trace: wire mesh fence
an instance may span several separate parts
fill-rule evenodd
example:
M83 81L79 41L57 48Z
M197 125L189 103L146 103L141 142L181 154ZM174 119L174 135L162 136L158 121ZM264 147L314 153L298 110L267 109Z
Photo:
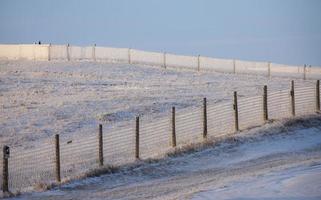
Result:
M147 158L156 157L165 153L169 150L171 143L170 138L171 128L171 124L170 117L166 118L160 119L154 122L146 123L145 124L144 119L140 120L142 121L140 129L141 147L140 146L141 157L142 159Z
M66 44L67 45L61 45L41 44L43 45L33 44L9 45L0 44L0 58L14 60L18 59L39 60L58 60L77 61L79 60L100 61L112 63L120 63L137 64L158 66L163 68L182 69L201 71L211 71L228 73L251 74L262 75L270 77L273 76L277 76L290 77L304 79L321 79L321 68L316 66L293 66L267 62L263 62L245 61L233 59L223 59L206 57L198 55L196 56L191 56L179 55L163 52L151 52L127 48L121 48L101 47L95 45L84 47Z
M31 187L36 187L42 184L49 184L55 181L55 172L54 147L53 142L49 141L43 142L40 146L31 149L11 148L10 153L10 158L8 159L9 179L9 189L12 191L22 191L27 190Z
M61 179L65 179L69 177L74 177L87 171L98 167L98 140L96 135L89 135L82 138L77 138L73 140L66 140L63 138L60 139L60 151Z
M131 126L122 128L123 129L116 130L112 130L103 134L103 146L104 160L105 164L115 166L129 163L135 160L135 130L134 123L131 124Z
M291 116L291 105L290 90L281 90L279 91L274 92L272 91L268 91L268 105L269 111L268 109L270 119L277 119L286 118Z
M208 123L208 135L214 137L216 137L230 134L234 132L235 132L235 123L233 105L232 100L231 102L227 102L216 104L211 105L211 103L210 102L207 110L208 120L207 125Z
M70 138L63 136L59 138L51 138L32 148L11 147L9 158L4 151L0 153L3 160L0 164L3 173L0 174L0 183L1 190L5 190L6 181L4 181L5 167L5 158L8 162L8 187L11 192L24 191L50 184L78 177L83 174L99 168L102 164L106 166L118 166L135 162L136 158L145 159L158 157L164 155L175 146L182 146L197 142L203 142L205 131L207 138L214 138L234 134L238 129L242 130L261 125L265 123L265 99L262 91L262 95L251 97L244 97L219 103L214 103L210 100L198 103L196 107L170 111L164 116L153 119L145 117L133 121L124 126L118 127L103 127L100 132L96 130L92 133L82 137ZM273 91L267 90L267 99L266 103L268 119L278 119L287 118L297 115L311 114L320 111L320 84L318 80L316 84L307 83L299 85L295 85L287 90ZM102 139L98 133L101 133Z
M239 113L240 129L245 129L249 127L252 127L260 125L264 123L263 103L263 96L256 96L258 97L254 97L240 98L238 103L239 105L238 109Z
M194 108L189 110L190 111L186 110L178 111L176 115L176 130L177 144L179 145L188 144L194 141L195 142L200 141L202 134L203 129L202 128L202 110L199 106L198 108Z

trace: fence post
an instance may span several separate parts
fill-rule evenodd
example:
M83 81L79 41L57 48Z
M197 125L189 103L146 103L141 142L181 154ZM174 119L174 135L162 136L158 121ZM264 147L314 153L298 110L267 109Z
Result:
M99 165L102 166L103 166L104 162L103 157L103 133L102 124L99 124L99 132L98 136L99 146L98 151Z
M175 114L175 107L172 107L172 147L176 147L176 126L175 121L176 123Z
M203 100L203 139L207 139L207 100L205 97Z
M295 95L294 86L294 82L292 79L291 84L291 93L290 91L291 97L291 102L292 112L292 116L295 116Z
M69 42L67 45L67 60L70 61L70 57L69 48Z
M3 193L9 192L9 184L8 177L9 179L8 164L8 160L10 152L10 148L9 147L5 145L3 148L3 164L2 168L3 166L2 177L3 178L2 187Z
M131 48L128 48L128 63L131 64L131 54L130 51L131 53Z
M319 113L320 109L320 80L317 80L316 87L316 109Z
M267 85L264 86L263 102L263 112L264 116L263 116L265 121L269 120L268 119L268 108L267 97L268 99L267 92Z
M60 147L59 138L59 134L56 134L55 137L55 155L56 171L56 180L59 182L61 182L60 164Z
M198 55L197 60L198 64L197 69L198 67L198 71L200 71L200 55Z
M233 73L236 74L236 62L234 58L233 61Z
M303 79L306 80L306 64L304 64L303 72L304 70L303 74L304 72Z
M52 60L51 59L51 42L48 47L48 61Z
M238 110L238 104L237 97L237 93L238 92L234 91L234 104L235 118L235 130L238 131L239 131L239 125Z
M92 53L92 57L93 61L96 61L96 51L95 53L96 48L96 44L93 45Z
M164 52L163 55L163 65L166 70L166 52Z
M135 134L136 132L135 137L136 144L135 142L135 158L138 159L139 159L139 116L137 116L136 119L136 129Z

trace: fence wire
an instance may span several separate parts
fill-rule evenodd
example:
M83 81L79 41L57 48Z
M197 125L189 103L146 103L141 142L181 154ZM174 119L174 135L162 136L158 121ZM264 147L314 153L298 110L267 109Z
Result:
M308 87L296 88L295 91L295 99L296 115L301 115L315 112L316 110L316 90L315 86L306 86Z
M128 125L130 126L128 127L121 128L119 129L109 130L109 132L104 132L103 137L103 145L104 159L104 163L107 165L111 165L116 166L129 163L135 160L134 155L135 157L135 124L133 123Z
M176 132L177 144L179 145L188 144L194 141L195 142L200 141L202 135L203 129L202 122L203 124L202 115L202 109L200 108L195 108L191 109L187 112L186 110L178 111L176 114Z
M232 101L230 102L215 104L211 104L210 102L207 108L207 122L208 128L207 126L208 132L208 136L211 137L216 137L225 135L233 133L235 130L235 122L233 105Z
M13 191L23 191L31 187L34 188L41 187L41 184L49 184L55 181L55 169L54 160L55 156L54 152L54 143L48 140L39 147L32 149L11 148L10 153L10 158L8 159L9 177L9 188Z
M98 139L97 135L89 135L82 138L78 138L71 140L67 140L64 138L60 138L60 152L61 174L62 178L74 177L98 166Z
M52 183L56 181L56 157L55 140L52 138L33 148L11 148L11 152L9 160L9 187L10 191L24 191ZM82 137L70 138L64 135L60 139L60 152L61 178L64 179L74 178L87 172L99 167L99 142L98 131ZM139 135L139 146L140 158L144 159L157 157L163 155L172 148L172 114L168 113L167 115L150 120L146 117L140 118ZM128 124L120 127L103 127L103 155L104 165L117 166L134 162L135 160L136 132L135 120ZM199 142L203 141L204 119L204 111L200 102L198 107L176 110L175 117L176 142L178 146ZM209 138L218 137L235 133L235 111L233 106L234 102L231 100L221 103L213 103L208 99L207 110L207 133ZM263 95L252 97L239 97L238 102L238 108L239 126L241 130L264 124ZM292 101L290 89L286 90L274 91L268 90L268 95L267 102L269 119L278 119L287 118L292 116ZM295 84L294 102L296 115L301 115L315 113L317 106L317 95L316 84ZM3 177L0 172L0 186L2 190ZM1 161L0 168L3 169L3 164ZM3 157L1 150L0 156Z
M268 91L268 108L269 118L272 119L276 119L287 118L292 116L291 109L291 99L290 90L283 90L275 92Z
M156 157L159 155L162 155L167 151L169 150L171 143L170 139L171 135L171 123L170 116L167 117L150 123L144 123L144 121L142 118L141 122L140 133L141 143L140 147L141 157L142 159Z
M240 124L239 122L240 129L245 129L250 127L262 125L264 123L264 119L263 114L264 116L263 107L263 96L258 96L256 97L244 98L240 98L238 102L239 120Z

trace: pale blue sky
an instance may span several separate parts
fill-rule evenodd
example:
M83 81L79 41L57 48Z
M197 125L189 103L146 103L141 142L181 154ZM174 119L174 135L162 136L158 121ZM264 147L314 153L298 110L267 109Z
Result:
M59 0L0 0L0 43L32 43L40 39L43 43L70 44L86 46L95 43L101 46L126 47L154 51L163 51L191 55L199 54L213 57L268 61L289 64L309 64L321 66L321 0L226 0L222 1L212 0L107 0L103 1Z

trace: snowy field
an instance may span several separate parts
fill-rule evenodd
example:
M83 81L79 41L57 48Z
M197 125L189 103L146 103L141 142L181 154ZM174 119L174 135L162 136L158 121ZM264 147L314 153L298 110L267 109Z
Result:
M0 127L1 131L0 140L1 146L6 144L12 147L23 146L33 146L46 138L53 138L54 133L70 137L85 135L96 131L98 123L102 123L106 126L117 126L133 120L136 114L153 117L169 113L173 105L178 109L200 105L203 97L207 97L209 102L218 102L231 100L233 96L233 91L238 91L239 96L250 96L262 94L262 89L265 84L272 90L290 88L290 78L275 78L269 79L264 76L224 74L223 73L167 70L156 67L135 66L123 64L111 64L95 62L61 62L8 61L1 60L0 65ZM296 85L304 82L300 79L296 79ZM315 81L306 81L314 84Z
M73 182L45 192L25 194L14 199L52 200L87 199L107 199L182 199L205 200L209 199L222 200L253 200L257 199L270 200L316 200L321 199L321 120L320 115L315 115L308 118L303 118L293 121L280 121L257 128L242 132L238 135L234 141L230 140L193 152L174 157L169 157L158 162L144 163L133 168L123 169L115 173Z

